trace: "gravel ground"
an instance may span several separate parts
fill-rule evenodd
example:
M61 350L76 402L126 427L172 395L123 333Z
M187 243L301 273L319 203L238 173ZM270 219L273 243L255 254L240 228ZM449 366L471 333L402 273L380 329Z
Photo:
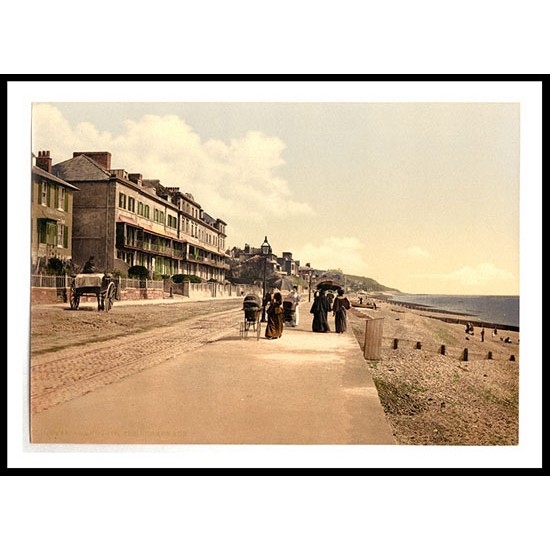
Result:
M398 443L404 445L518 445L519 376L519 332L502 331L494 338L491 330L486 330L485 339L482 343L478 328L473 336L465 334L465 326L430 318L420 312L381 302L377 310L355 310L377 317L384 317L384 335L380 361L368 361L369 368L378 390L381 401ZM365 320L357 315L350 315L351 326L361 346L363 341ZM510 335L513 343L506 344L500 339ZM468 348L468 361L463 360L464 348ZM439 353L443 343L446 348L446 355ZM398 338L398 348L394 349L394 338ZM493 353L493 360L487 359L489 352ZM417 342L421 342L421 349L417 349ZM516 361L509 360L513 354Z

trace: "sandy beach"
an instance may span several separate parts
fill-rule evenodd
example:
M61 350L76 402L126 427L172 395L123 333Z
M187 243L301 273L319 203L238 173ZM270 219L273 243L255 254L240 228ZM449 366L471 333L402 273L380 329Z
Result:
M434 318L432 314L377 300L377 309L354 308L349 316L351 328L361 346L364 340L365 315L384 318L383 342L380 360L366 362L377 387L381 401L398 443L404 445L518 445L519 376L519 332L500 330L494 337L490 329L485 330L484 341L481 340L480 328L475 327L473 335L465 333L465 317L453 316L459 323L450 323ZM506 337L511 338L511 343L503 342ZM445 346L445 356L441 352L441 345ZM464 360L465 348L468 359Z

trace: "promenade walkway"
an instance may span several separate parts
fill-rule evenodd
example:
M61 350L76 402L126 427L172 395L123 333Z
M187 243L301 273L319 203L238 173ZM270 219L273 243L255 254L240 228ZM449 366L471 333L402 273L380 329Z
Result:
M67 402L33 415L31 420L34 443L223 444L285 444L292 445L327 444L391 445L395 442L361 351L352 333L313 333L304 321L301 327L285 328L282 338L277 340L256 339L252 334L243 339L235 326L235 333Z

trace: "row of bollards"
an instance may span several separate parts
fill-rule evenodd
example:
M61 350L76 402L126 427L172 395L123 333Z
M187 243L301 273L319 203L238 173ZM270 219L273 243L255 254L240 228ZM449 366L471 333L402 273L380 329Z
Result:
M465 361L469 361L469 352L468 348L464 348L461 356L461 360ZM393 340L392 349L397 350L398 349L399 341L396 337ZM442 355L446 355L446 347L443 343L440 347L439 352ZM422 343L417 340L415 348L421 351L422 347ZM488 350L487 359L492 360L493 358L493 352ZM511 361L516 361L516 357L512 354L509 359Z

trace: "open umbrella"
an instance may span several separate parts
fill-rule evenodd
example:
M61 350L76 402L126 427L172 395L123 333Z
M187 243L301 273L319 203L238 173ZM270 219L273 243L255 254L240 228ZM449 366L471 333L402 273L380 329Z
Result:
M343 286L336 281L331 279L326 279L319 281L316 286L318 290L322 289L335 291L341 289L342 287Z
M283 291L291 291L294 285L291 281L283 276L277 278L269 280L269 285L273 288Z

